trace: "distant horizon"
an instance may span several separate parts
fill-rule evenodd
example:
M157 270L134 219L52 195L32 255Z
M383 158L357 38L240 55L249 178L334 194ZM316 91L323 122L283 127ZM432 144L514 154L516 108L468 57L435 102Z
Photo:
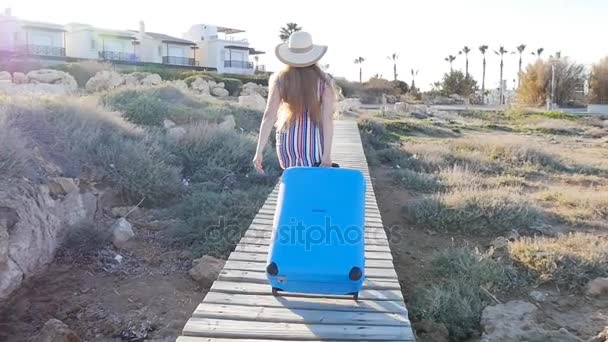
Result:
M93 7L89 4L67 0L44 2L34 0L0 1L1 8L12 8L12 15L24 20L41 21L60 24L81 23L106 29L125 30L137 30L139 21L145 21L146 31L171 35L181 38L191 25L202 23L243 29L252 47L267 52L259 58L268 70L276 71L283 67L273 54L274 48L280 41L278 36L280 28L288 22L296 22L312 35L316 43L329 46L328 53L319 64L329 64L329 73L353 81L358 81L358 66L352 62L359 56L366 58L362 68L364 81L377 73L388 79L393 79L392 63L387 57L394 53L400 55L397 64L399 79L411 84L410 69L419 70L415 85L423 90L429 90L433 82L439 81L445 72L449 72L449 63L444 61L445 56L455 55L454 69L464 71L465 58L457 53L466 45L470 48L469 59L469 72L481 86L482 56L478 49L479 45L490 45L487 54L486 89L498 88L499 81L499 57L492 52L502 46L512 52L520 44L528 45L522 57L524 67L537 58L529 53L540 47L544 48L543 58L558 52L588 67L608 54L608 47L598 38L596 43L588 37L608 31L608 2L599 0L538 0L531 3L521 0L514 0L507 4L502 1L465 0L455 3L448 0L403 1L396 4L388 0L337 2L313 0L296 11L275 0L266 1L260 4L242 0L233 0L228 7L222 3L197 3L177 0L172 2L172 8L167 8L166 4L139 4L107 0L100 7ZM505 56L504 78L510 90L516 82L519 54ZM503 25L497 25L497 18L503 19Z

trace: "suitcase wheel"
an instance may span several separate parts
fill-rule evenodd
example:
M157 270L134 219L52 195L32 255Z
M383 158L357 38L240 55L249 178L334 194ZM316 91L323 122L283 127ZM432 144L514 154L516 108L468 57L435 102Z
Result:
M283 290L275 287L272 287L272 295L274 296L278 296L279 294L278 292Z
M349 295L352 295L354 300L357 301L358 301L359 296L359 292L355 292L353 293L349 293Z

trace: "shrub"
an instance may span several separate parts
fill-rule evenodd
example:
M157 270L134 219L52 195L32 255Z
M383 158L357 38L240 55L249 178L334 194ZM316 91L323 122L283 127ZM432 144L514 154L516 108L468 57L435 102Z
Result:
M358 125L361 135L362 141L364 146L368 146L374 149L380 149L388 147L387 140L387 134L386 127L383 122L370 118L363 118L358 121Z
M225 88L229 92L231 96L238 96L238 95L243 84L239 79L229 78L225 78L221 80L224 82Z
M421 173L406 169L399 169L393 171L393 175L396 180L407 189L423 192L431 192L439 190L441 187L439 180L433 175L425 173Z
M32 158L31 153L26 147L26 141L24 138L14 127L10 127L6 119L0 118L0 175L7 177L15 177L32 176L33 171L31 167Z
M590 103L597 104L608 104L608 57L605 57L597 63L593 65L591 71L591 75L589 84L590 92Z
M608 276L608 237L585 233L574 233L553 238L547 237L524 238L511 243L509 247L510 256L519 266L533 275L541 282L555 282L559 285L565 286L572 289L585 284L591 279Z
M160 99L149 94L138 90L119 90L102 97L103 104L115 110L123 112L126 119L131 122L139 125L156 126L162 125L164 119L168 117L170 108L168 104Z
M266 187L254 188L247 191L238 190L224 191L216 191L205 189L202 185L200 189L196 189L175 208L176 214L184 221L173 230L173 237L176 242L190 246L197 256L208 254L225 258L239 241L242 235L259 209L263 204L272 187Z
M413 315L419 319L425 319L444 324L448 329L451 341L459 341L467 338L478 329L483 308L489 304L491 300L485 291L500 291L507 288L512 274L512 270L491 259L489 255L479 253L463 248L452 248L436 256L432 263L432 272L443 280L426 287L418 287L414 292L410 306Z
M336 84L340 89L344 97L349 98L356 97L361 92L363 88L362 84L348 81L348 80L340 78L336 78L335 81Z
M405 217L411 222L425 227L449 231L459 231L468 233L485 234L507 231L513 229L524 229L533 227L541 221L541 213L530 200L508 188L482 189L469 188L443 194L438 194L428 197L412 201L406 204L404 211Z
M74 77L77 82L79 87L84 88L89 79L99 72L106 70L110 70L112 67L109 63L101 63L97 61L83 61L72 63L62 64L51 67L54 69L66 72L70 74Z

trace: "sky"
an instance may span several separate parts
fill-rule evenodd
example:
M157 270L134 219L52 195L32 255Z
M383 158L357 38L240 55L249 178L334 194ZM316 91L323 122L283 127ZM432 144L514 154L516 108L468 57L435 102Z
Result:
M268 52L259 59L270 70L277 70L282 66L274 55L274 48L279 42L278 31L286 22L296 22L312 35L315 43L330 46L321 64L329 64L329 73L357 81L359 70L353 59L362 56L367 60L362 64L364 80L377 73L392 80L394 67L386 57L396 52L399 56L397 64L399 79L411 83L410 69L419 70L415 83L425 91L450 68L444 57L454 55L466 45L473 50L469 55L469 72L481 84L482 62L478 47L483 44L491 46L487 57L486 88L498 87L500 59L493 53L500 45L513 52L518 44L527 44L527 50L524 54L524 65L537 59L529 53L543 46L545 58L559 50L564 55L588 66L608 54L608 43L605 36L608 31L608 0L375 0L307 0L303 1L275 0L201 0L197 1L177 0L166 1L116 0L93 1L79 0L0 0L0 9L10 7L14 16L24 19L57 23L82 22L105 28L122 29L137 29L139 20L143 20L148 31L164 33L180 37L191 25L202 23L244 29L252 47ZM505 59L505 77L508 87L512 87L517 76L518 55L508 55ZM454 68L464 70L465 59L461 54L454 63Z

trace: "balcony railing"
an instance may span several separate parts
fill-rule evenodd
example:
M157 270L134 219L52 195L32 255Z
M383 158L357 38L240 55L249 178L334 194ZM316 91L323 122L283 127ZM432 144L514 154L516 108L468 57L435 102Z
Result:
M225 60L224 63L224 67L229 68L248 69L253 69L253 63L251 62L241 61L229 60Z
M99 54L99 58L106 60L115 61L138 62L139 62L139 57L134 53L117 52L113 51L100 51Z
M177 65L190 66L194 66L198 65L198 61L197 63L194 58L179 57L171 56L164 56L163 59L163 64Z
M38 56L48 56L61 57L65 57L65 48L61 47L41 45L25 45L20 49L24 54Z

